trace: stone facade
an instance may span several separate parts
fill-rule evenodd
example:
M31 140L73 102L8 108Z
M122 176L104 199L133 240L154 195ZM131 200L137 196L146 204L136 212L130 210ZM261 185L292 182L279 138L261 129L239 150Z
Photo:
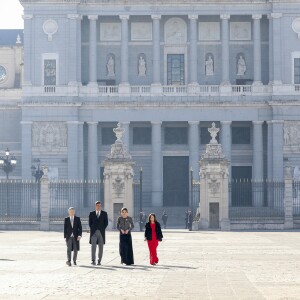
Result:
M198 171L198 161L205 148L204 130L215 120L221 126L220 143L229 162L229 178L234 177L239 167L250 167L247 177L258 178L283 179L283 160L289 159L293 167L300 164L300 152L291 135L300 120L299 100L300 96L300 79L298 75L300 58L299 25L300 9L297 1L267 1L263 0L251 1L184 1L178 0L159 2L130 0L124 5L123 1L73 1L21 0L24 7L24 76L22 93L0 86L0 124L3 129L0 134L0 145L9 146L18 158L18 167L11 176L27 179L31 177L30 168L33 160L38 158L45 164L58 170L58 177L62 179L96 179L102 176L101 165L110 149L110 144L105 142L106 129L114 127L119 121L127 128L124 140L136 164L135 168L143 167L147 195L144 199L147 206L164 206L164 189L166 177L164 163L165 157L189 157L189 167L193 167L195 180L199 180ZM179 129L177 134L187 134L186 139L179 144L165 141L169 128ZM150 143L136 142L136 128L150 128ZM37 132L37 128L45 126L45 135ZM213 62L213 67L205 65L210 56ZM146 64L141 65L140 57Z

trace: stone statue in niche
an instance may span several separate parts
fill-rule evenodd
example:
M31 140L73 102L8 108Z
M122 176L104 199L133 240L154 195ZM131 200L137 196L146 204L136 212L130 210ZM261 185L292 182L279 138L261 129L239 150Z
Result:
M114 59L112 55L110 55L106 66L107 66L107 76L113 77L114 75L115 77L115 63Z
M139 57L138 68L138 75L141 76L145 76L146 74L146 63L145 59L141 56Z
M245 61L243 57L241 56L243 55L240 55L237 63L237 75L240 76L244 76L247 69Z
M211 55L209 55L209 56L205 63L205 75L208 76L212 76L214 73L214 62Z

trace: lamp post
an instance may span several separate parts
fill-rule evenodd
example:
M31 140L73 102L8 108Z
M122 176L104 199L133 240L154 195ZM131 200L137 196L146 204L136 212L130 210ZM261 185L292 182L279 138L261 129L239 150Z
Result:
M143 171L141 166L140 171L140 177L139 182L140 180L139 184L140 182L139 188L140 186L140 195L139 200L140 204L139 202L140 206L140 212L142 212L142 175Z
M32 171L32 176L35 177L35 182L37 183L38 203L37 203L38 205L37 218L39 218L41 217L40 206L40 185L41 179L44 174L44 173L40 168L40 159L36 159L35 161L37 164L37 166L32 165L31 169Z
M191 166L190 171L190 203L192 216L194 216L193 197L193 170Z
M5 155L4 157L0 157L0 168L5 172L6 176L6 213L5 215L7 216L10 210L9 210L8 191L8 183L9 173L11 173L14 169L17 163L15 156L11 156L10 153L9 149L7 148L5 151Z
M15 156L10 156L10 152L8 148L5 151L5 157L0 157L0 167L6 173L6 177L7 181L9 177L9 173L11 173L15 167L17 163Z

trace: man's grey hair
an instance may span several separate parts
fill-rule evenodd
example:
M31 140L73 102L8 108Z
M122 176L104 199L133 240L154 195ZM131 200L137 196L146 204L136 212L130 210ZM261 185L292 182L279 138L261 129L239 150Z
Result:
M69 206L68 211L75 210L75 208L74 207L70 207Z

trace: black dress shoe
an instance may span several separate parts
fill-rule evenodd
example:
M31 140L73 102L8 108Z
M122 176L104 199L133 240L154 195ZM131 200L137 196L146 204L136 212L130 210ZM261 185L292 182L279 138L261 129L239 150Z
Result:
M77 265L76 261L73 261L73 264L76 265Z
M97 265L101 265L101 263L99 259Z
M69 266L71 266L71 262L69 261L68 261L65 263Z
M94 260L90 263L93 265L96 265L95 261Z

